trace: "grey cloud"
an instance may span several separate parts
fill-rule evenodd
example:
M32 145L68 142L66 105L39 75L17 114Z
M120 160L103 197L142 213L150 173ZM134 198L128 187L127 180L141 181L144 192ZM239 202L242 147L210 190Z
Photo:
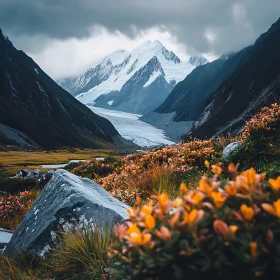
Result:
M237 50L251 43L275 21L280 17L280 4L278 0L171 0L44 0L0 0L0 25L5 33L23 42L27 48L31 48L23 37L34 36L49 38L55 38L64 39L72 37L81 38L89 36L93 25L102 25L112 32L120 31L131 37L136 35L136 30L143 30L151 27L163 25L169 31L177 37L179 41L185 44L190 52L212 52L219 54ZM210 30L215 36L215 41L211 44L205 37L205 30Z

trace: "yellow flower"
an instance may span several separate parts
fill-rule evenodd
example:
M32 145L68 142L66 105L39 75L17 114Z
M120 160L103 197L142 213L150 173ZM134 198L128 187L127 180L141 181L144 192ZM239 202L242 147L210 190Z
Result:
M155 218L153 216L149 215L147 217L146 215L145 221L147 228L151 230L152 229L155 227Z
M199 183L199 190L205 193L209 196L211 195L212 190L211 186L207 183L207 178L204 176L203 176Z
M238 226L234 225L230 225L229 228L232 234L234 235L237 230L238 230Z
M215 204L218 209L221 208L223 207L221 206L223 206L226 199L225 195L224 197L222 193L218 192L213 192L212 191L211 196Z
M269 179L269 182L273 189L277 191L279 191L280 189L280 176L278 176L277 179Z
M279 219L280 217L280 199L279 199L273 203L273 205L265 203L264 203L261 205L263 209L269 213L278 217Z
M246 204L242 204L240 208L240 211L245 219L248 221L252 219L254 215L254 211L252 207L248 207Z
M181 183L180 185L180 189L183 195L187 193L187 187L185 183Z
M256 257L257 255L257 243L255 242L251 242L249 243L251 254L252 257Z
M237 191L235 186L233 185L227 185L225 188L225 189L231 196L235 196Z
M210 162L207 160L206 159L204 163L207 168L211 167L210 166Z
M164 193L161 193L163 194L157 196L158 202L159 204L162 208L166 206L168 199L168 195Z
M220 175L222 172L222 168L220 166L216 165L212 165L212 173L217 174L215 175Z
M193 209L190 213L185 213L184 216L184 222L186 222L188 224L192 224L196 218L198 211L197 209Z

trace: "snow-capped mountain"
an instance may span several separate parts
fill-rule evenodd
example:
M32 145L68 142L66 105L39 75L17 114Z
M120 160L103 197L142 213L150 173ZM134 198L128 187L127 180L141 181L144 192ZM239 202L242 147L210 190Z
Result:
M87 70L84 74L77 78L68 78L58 81L59 84L75 96L79 100L85 104L106 108L110 108L130 112L143 114L153 110L163 102L177 83L185 78L195 67L208 63L204 57L192 57L186 62L182 62L173 52L166 49L159 40L152 41L148 41L134 49L130 52L126 51L119 51L108 56L100 63Z

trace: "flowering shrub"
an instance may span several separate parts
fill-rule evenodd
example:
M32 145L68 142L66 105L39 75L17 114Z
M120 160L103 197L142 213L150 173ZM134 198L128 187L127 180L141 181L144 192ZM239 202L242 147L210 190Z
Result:
M32 204L35 199L39 194L39 193L38 189L37 191L27 191L21 192L17 195L0 195L0 225L3 226L7 227L12 228L15 226L17 226L16 221L21 220L30 208Z
M227 171L234 177L231 181L221 179L222 168L217 165L212 165L213 178L202 177L196 190L188 190L185 184L181 184L181 196L171 201L166 193L154 197L154 200L142 205L139 197L131 210L129 210L130 218L129 222L116 228L116 234L119 241L111 250L112 260L115 264L117 275L121 279L207 279L268 279L278 279L280 256L280 176L276 179L270 179L268 184L265 180L265 174L257 174L253 168L238 174L236 165L230 164Z
M104 159L106 160L99 160L89 161L85 163L81 162L77 164L79 165L73 169L72 172L77 175L83 177L87 177L92 179L96 181L99 181L101 177L104 177L111 173L119 167L120 163L118 160L109 160L111 161Z
M241 162L243 170L251 166L254 166L259 173L262 170L267 170L268 176L275 177L280 175L279 163L280 141L280 104L272 104L271 106L262 108L260 112L254 115L251 120L247 122L241 134L243 145L232 154L228 160L230 162Z
M280 119L280 105L276 103L274 103L269 107L265 107L261 109L261 111L253 116L250 121L247 122L245 127L242 132L242 137L247 138L253 135L266 134L263 132L273 130L277 129L276 128L277 123L279 123Z
M194 140L186 143L179 143L178 145L170 146L145 152L128 155L121 160L121 166L116 170L107 176L102 178L98 181L103 187L110 191L112 195L129 204L137 195L144 198L149 197L154 185L152 181L147 184L147 178L151 176L152 173L171 173L174 178L178 178L187 172L202 166L205 160L214 160L220 156L222 149L219 145L219 140L210 139L202 141L198 140ZM153 180L152 177L149 181Z

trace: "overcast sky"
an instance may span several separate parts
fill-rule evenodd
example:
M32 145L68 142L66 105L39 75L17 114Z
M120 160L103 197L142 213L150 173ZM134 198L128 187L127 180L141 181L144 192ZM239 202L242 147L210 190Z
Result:
M169 49L176 53L183 60L192 55L204 54L210 60L222 54L238 50L254 42L257 37L268 29L280 16L280 0L130 0L0 0L0 27L18 49L21 49L31 56L53 79L78 75L107 55L117 50L123 49L130 50L145 41L158 39Z

